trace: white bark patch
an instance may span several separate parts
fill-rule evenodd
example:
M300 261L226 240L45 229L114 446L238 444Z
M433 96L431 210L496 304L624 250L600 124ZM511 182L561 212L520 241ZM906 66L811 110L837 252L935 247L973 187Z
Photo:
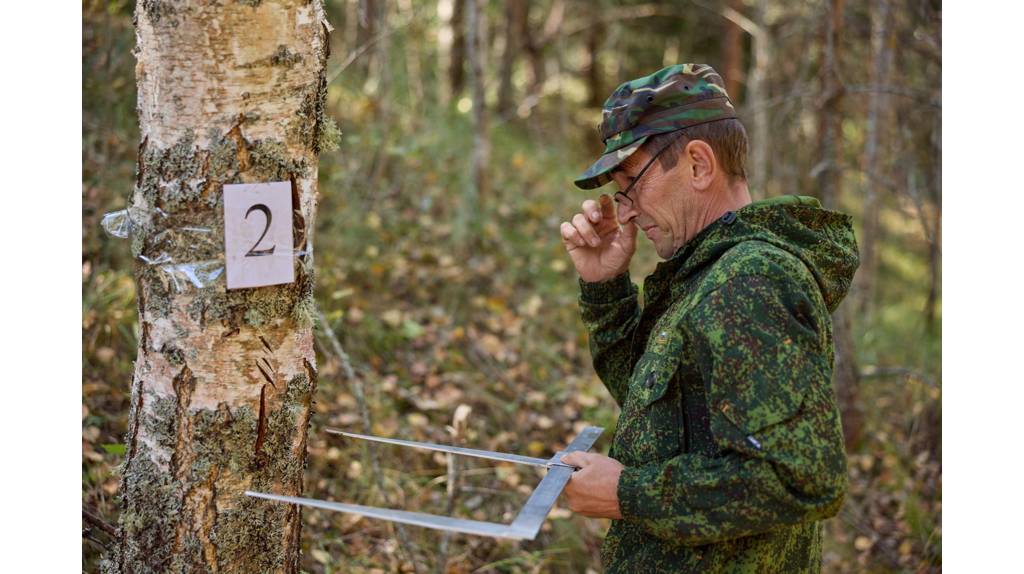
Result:
M144 10L138 10L137 34L150 40L138 43L138 70L140 122L153 145L166 148L182 136L186 126L196 130L198 146L206 147L206 129L221 127L239 114L258 112L259 118L247 123L248 137L258 139L282 136L278 119L289 117L300 106L313 78L317 78L321 64L315 53L323 47L323 31L320 21L321 7L292 0L288 2L261 2L256 8L237 1L220 5L191 4L154 19ZM289 65L276 65L274 57L282 46L295 53L302 52L301 60ZM166 32L173 25L174 33Z

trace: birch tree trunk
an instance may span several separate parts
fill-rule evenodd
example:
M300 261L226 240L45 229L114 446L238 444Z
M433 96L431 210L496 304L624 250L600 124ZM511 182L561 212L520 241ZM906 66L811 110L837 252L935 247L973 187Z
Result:
M329 30L320 1L266 0L261 2L151 1L136 3L138 113L141 130L136 183L129 207L132 251L136 261L140 337L131 394L131 406L120 494L119 542L103 562L105 572L299 572L300 518L298 508L243 496L246 488L298 496L302 492L307 433L316 378L312 328L313 294L312 234L317 197L318 152L333 124L324 118L325 74ZM222 279L216 283L210 265L223 264L223 184L290 180L292 192L295 249L295 282L286 285L227 291ZM205 262L191 269L207 280L201 289L186 282L189 262Z

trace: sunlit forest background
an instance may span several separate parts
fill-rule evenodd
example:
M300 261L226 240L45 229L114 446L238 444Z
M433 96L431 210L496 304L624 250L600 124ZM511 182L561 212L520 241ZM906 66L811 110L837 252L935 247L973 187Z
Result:
M588 423L609 429L597 449L605 451L618 411L593 371L578 308L576 274L562 247L558 228L588 196L570 183L599 153L600 104L618 84L674 63L709 63L721 73L751 137L750 184L755 199L793 193L811 195L855 217L862 261L852 292L835 318L837 347L836 386L843 408L851 486L840 514L826 523L825 572L928 572L941 570L941 4L936 0L759 0L628 2L569 0L330 0L329 112L341 131L339 147L320 156L320 203L315 241L320 379L309 443L305 493L319 498L508 522L541 476L529 468L461 461L450 468L444 456L354 444L323 433L325 426L362 429L367 422L374 433L546 457ZM93 571L117 521L119 476L138 333L133 264L127 243L102 232L103 214L124 208L133 184L139 134L135 106L132 1L83 1L82 437L83 571ZM600 572L599 547L609 522L583 519L557 507L537 540L523 543L458 536L310 509L303 510L303 569L308 572ZM659 260L643 240L630 270L637 283Z

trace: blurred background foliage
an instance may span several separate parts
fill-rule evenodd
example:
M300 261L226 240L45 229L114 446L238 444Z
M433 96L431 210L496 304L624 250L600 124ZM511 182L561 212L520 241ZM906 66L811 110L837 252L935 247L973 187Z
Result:
M848 408L860 422L848 432L850 491L840 516L827 522L825 572L925 572L941 570L941 5L938 1L886 0L786 2L775 0L624 2L572 0L330 0L325 3L333 26L328 109L341 131L339 148L321 155L316 245L317 299L327 323L318 326L320 380L310 437L306 492L314 497L508 521L540 477L532 469L462 462L451 484L446 458L387 448L376 451L383 480L376 480L365 448L324 435L324 425L361 429L360 400L329 342L328 327L338 336L366 390L365 402L375 433L547 456L586 423L614 428L617 409L593 372L576 304L576 275L561 245L557 224L574 214L585 197L570 181L599 153L600 104L617 84L676 62L708 62L722 73L752 137L751 182L755 198L794 193L815 195L855 216L864 262L844 307L850 316L852 379ZM83 1L82 454L84 571L94 571L118 511L116 499L137 335L135 289L128 245L101 232L101 215L124 207L133 182L139 136L135 108L132 1ZM408 548L398 544L393 525L320 511L304 510L303 569L309 572L600 572L598 549L607 524L556 509L538 540L519 544L408 529ZM652 271L658 256L642 243L630 269L636 281Z

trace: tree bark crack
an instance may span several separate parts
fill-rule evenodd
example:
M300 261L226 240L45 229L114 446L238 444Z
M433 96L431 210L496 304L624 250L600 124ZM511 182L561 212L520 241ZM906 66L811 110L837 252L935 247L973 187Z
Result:
M192 458L191 441L191 420L189 414L189 408L195 387L195 378L186 364L172 382L176 397L176 440L175 451L172 457L172 466L174 474L178 479L184 482L187 477Z
M266 430L266 391L267 385L262 385L260 393L260 400L258 416L257 431L257 435L254 452L256 466L261 466L262 451ZM263 376L267 376L265 372ZM261 372L263 372L261 367Z

